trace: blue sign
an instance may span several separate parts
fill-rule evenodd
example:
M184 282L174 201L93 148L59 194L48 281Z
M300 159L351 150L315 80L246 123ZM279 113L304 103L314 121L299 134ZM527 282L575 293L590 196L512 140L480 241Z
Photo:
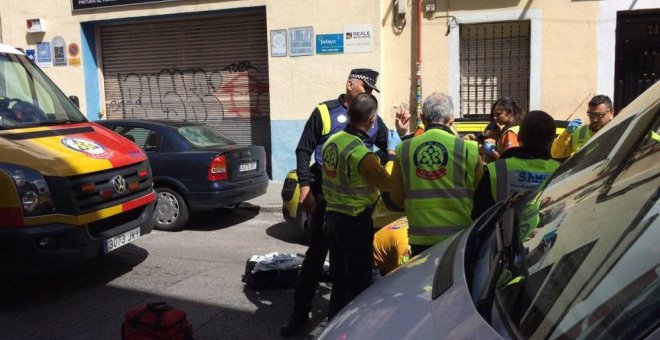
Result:
M340 34L322 34L316 35L316 54L327 54L344 53L344 41L343 34L339 33Z
M41 67L53 67L52 58L52 53L51 46L50 42L41 42L37 44L36 56L37 58L37 64Z
M36 53L34 49L27 49L25 53L28 58L33 62L36 62Z

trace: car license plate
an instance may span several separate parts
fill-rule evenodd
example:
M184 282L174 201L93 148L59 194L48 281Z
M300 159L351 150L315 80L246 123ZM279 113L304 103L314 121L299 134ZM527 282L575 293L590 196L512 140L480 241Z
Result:
M257 168L257 162L255 161L252 162L242 163L239 165L239 172L242 172L254 170Z
M104 249L104 253L107 253L125 245L134 241L140 238L140 227L130 230L124 233L103 241Z

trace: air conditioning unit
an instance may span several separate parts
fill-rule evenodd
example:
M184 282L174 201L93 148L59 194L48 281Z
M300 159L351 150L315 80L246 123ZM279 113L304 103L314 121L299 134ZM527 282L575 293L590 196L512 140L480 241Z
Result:
M41 33L45 32L45 23L43 20L39 19L27 19L27 32L30 33Z

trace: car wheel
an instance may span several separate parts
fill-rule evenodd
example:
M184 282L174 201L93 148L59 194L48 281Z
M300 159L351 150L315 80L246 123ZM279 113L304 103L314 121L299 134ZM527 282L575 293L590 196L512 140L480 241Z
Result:
M155 229L169 231L175 231L183 229L188 222L189 214L187 204L180 194L170 188L164 187L155 188L157 193L156 220Z

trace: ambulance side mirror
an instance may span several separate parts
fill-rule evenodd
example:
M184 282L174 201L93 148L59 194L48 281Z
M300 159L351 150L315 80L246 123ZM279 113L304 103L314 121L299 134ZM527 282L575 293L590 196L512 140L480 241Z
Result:
M74 105L79 109L80 108L79 99L77 96L69 96L69 98Z

